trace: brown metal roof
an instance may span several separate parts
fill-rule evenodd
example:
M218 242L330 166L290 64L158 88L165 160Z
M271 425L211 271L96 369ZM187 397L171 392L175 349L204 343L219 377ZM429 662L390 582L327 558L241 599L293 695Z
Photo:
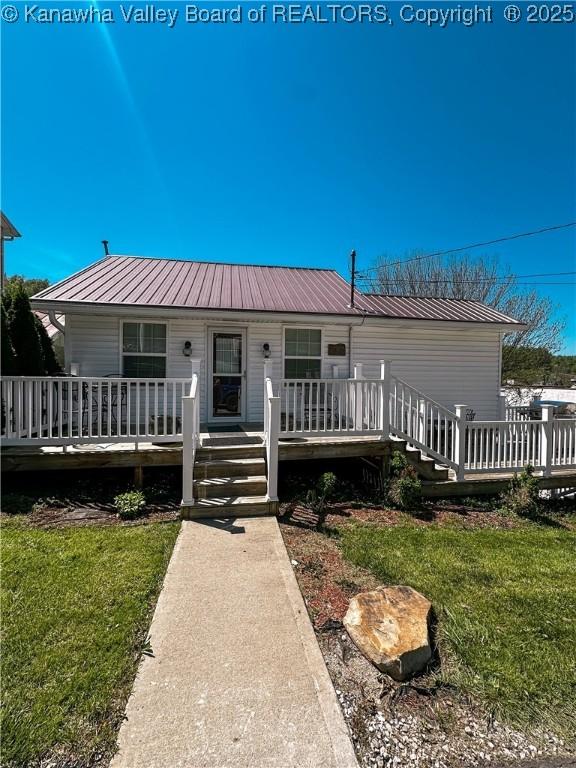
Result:
M358 302L367 312L376 314L380 316L428 320L443 320L463 322L479 322L516 324L518 321L480 302L447 298L403 296L396 295L364 294Z
M333 270L204 262L125 256L108 256L66 279L45 289L34 297L34 306L39 309L47 302L65 307L68 303L99 304L196 309L344 315L353 316L373 315L387 317L483 322L514 323L518 322L479 303L453 300L357 294L355 308L350 307L350 285Z
M53 325L47 313L38 310L34 310L34 313L39 319L46 330L49 338L52 339L60 333L60 329ZM65 325L65 315L57 313L55 313L56 320L63 326Z

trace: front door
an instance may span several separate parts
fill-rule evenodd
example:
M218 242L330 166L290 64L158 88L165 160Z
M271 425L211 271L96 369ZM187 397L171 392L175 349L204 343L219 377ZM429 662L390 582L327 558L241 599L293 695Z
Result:
M244 329L222 329L210 329L209 334L210 357L209 404L209 416L208 421L240 421L245 420L246 382L245 360L246 350L246 333Z

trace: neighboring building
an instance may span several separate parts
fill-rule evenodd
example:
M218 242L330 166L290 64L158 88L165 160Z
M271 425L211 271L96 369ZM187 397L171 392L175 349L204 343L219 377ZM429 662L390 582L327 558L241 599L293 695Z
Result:
M378 378L382 359L391 360L394 374L451 410L456 403L467 403L478 419L496 419L500 413L500 382L502 334L524 327L520 322L478 302L448 299L390 296L357 293L351 306L351 285L333 270L217 263L110 255L31 298L34 310L65 316L65 367L84 376L185 377L190 374L190 358L201 360L201 421L210 423L263 422L263 362L271 358L273 379L349 378L356 364L363 363L363 377Z

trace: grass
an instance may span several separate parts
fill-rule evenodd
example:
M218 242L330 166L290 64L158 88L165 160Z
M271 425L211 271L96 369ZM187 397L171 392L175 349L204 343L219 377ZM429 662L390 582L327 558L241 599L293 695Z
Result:
M2 727L2 765L23 766L48 756L64 755L77 766L86 765L111 751L144 643L153 605L157 597L178 530L178 523L121 527L79 527L48 530L30 527L20 519L5 521L2 532L2 627L3 631L2 674L3 700Z
M496 716L521 726L545 726L573 741L576 730L576 536L569 531L532 525L512 530L483 529L467 530L447 527L406 525L386 528L370 525L357 525L341 530L344 558L368 569L382 582L410 585L432 600L438 618L437 637L442 664L440 675L443 680L480 699Z

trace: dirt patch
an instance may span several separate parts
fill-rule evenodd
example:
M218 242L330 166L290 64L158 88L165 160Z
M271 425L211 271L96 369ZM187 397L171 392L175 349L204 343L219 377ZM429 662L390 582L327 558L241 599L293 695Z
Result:
M164 504L148 505L143 516L137 519L128 521L120 519L114 507L106 504L94 504L77 506L73 503L67 504L62 503L62 506L44 506L36 505L31 513L25 516L26 523L32 527L45 528L80 527L94 525L115 525L130 526L173 521L179 519L179 506L175 504ZM11 517L3 513L0 517L5 518Z

